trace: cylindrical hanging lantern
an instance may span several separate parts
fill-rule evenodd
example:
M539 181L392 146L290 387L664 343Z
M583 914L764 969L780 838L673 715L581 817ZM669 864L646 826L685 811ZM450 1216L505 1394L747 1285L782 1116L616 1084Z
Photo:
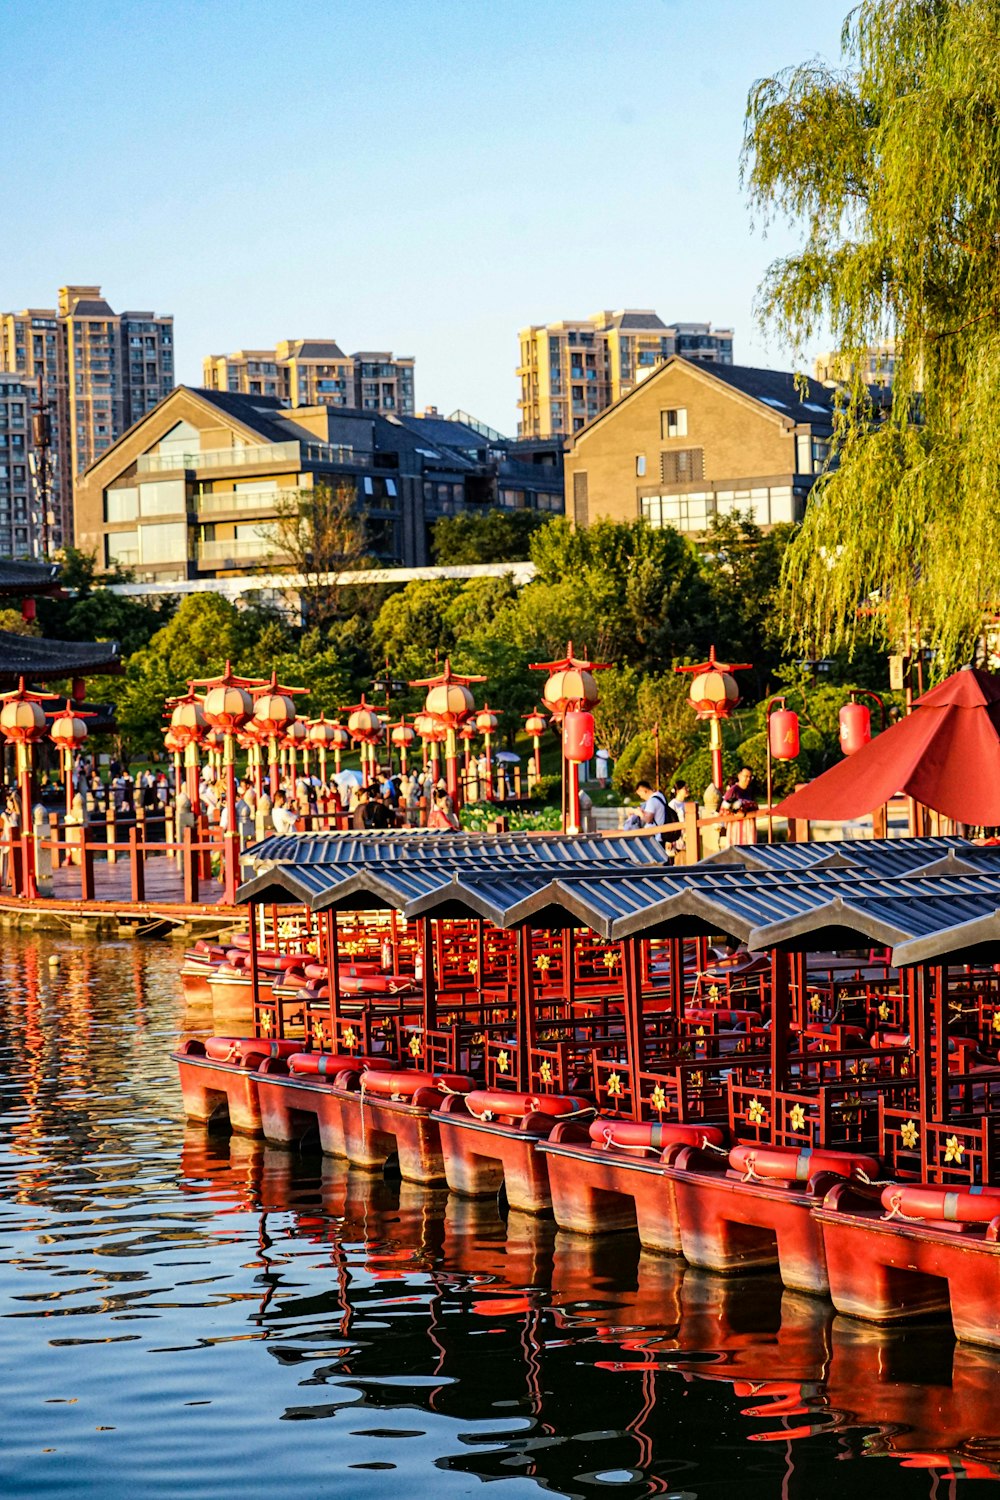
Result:
M771 713L768 720L768 733L771 756L776 760L786 761L795 759L799 755L800 745L799 720L797 713L784 707Z
M867 705L855 702L850 702L842 707L839 713L839 734L841 749L845 756L853 755L871 740L871 714Z
M569 710L563 718L563 738L564 754L569 761L579 764L589 761L594 755L594 717L589 711Z

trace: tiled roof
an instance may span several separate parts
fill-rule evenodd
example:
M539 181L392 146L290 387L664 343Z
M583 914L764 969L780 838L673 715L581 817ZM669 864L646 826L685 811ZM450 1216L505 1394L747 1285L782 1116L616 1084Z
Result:
M6 686L15 685L21 676L30 682L46 682L80 674L103 674L116 673L121 670L119 642L66 642L43 639L0 631L0 683Z
M0 559L0 595L28 595L55 591L59 586L60 565L56 563Z
M790 372L761 369L737 365L693 363L702 371L765 405L795 423L830 426L833 419L833 392L810 377L798 376Z

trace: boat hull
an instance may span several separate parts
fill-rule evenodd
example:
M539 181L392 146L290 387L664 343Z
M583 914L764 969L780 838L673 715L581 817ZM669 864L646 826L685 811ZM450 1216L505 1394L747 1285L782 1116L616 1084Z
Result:
M813 1216L824 1237L830 1295L839 1313L881 1324L950 1313L956 1337L962 1341L1000 1349L1000 1243L986 1237L982 1229L967 1232L882 1217L879 1209L854 1212L838 1209L836 1189Z
M546 1161L538 1152L539 1136L513 1126L479 1120L459 1113L439 1112L434 1117L438 1125L447 1184L453 1192L469 1198L494 1198L503 1186L510 1209L533 1215L549 1215L552 1205Z
M172 1054L178 1066L185 1115L188 1120L205 1125L221 1124L228 1120L231 1129L241 1134L256 1136L263 1132L257 1084L257 1073L253 1068L235 1063L225 1063L187 1052L183 1048Z
M686 1165L683 1151L675 1164L662 1168L673 1187L682 1255L692 1264L728 1276L776 1266L786 1288L824 1296L829 1290L823 1233L812 1211L820 1199L818 1191L809 1184L787 1186L760 1180L746 1181L730 1172L708 1171Z
M625 1156L587 1145L553 1142L541 1142L537 1152L547 1164L553 1211L558 1227L577 1234L595 1236L630 1231L637 1234L643 1249L666 1254L680 1254L681 1243L672 1181L665 1175L659 1157Z

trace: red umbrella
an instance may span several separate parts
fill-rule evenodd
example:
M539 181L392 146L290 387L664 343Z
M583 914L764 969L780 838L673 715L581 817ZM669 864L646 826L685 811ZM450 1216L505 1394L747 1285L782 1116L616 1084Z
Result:
M775 811L790 818L843 820L867 815L900 791L955 821L975 825L1000 826L1000 679L980 669L962 669L917 699L912 713L782 802Z

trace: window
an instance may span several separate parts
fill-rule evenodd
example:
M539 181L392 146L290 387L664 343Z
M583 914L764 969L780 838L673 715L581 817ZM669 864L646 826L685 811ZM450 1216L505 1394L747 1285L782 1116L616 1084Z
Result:
M646 459L645 455L637 455L635 461L635 470L636 476L641 478L646 476Z
M684 437L687 436L687 412L685 408L661 410L661 439Z
M120 489L106 489L103 493L103 519L110 525L117 520L134 520L139 512L139 492L131 487L125 486Z
M182 514L186 511L186 486L182 479L144 483L139 487L140 503L140 512L143 517Z
M141 549L141 561L143 565L184 562L187 558L187 527L184 522L167 524L148 525L140 527Z
M110 568L117 564L127 567L137 565L139 561L138 530L131 530L105 536L105 565Z
M695 449L674 450L661 453L661 482L668 484L682 484L704 478L703 451L700 447Z
M578 527L588 526L589 519L588 475L586 471L573 473L573 522Z

